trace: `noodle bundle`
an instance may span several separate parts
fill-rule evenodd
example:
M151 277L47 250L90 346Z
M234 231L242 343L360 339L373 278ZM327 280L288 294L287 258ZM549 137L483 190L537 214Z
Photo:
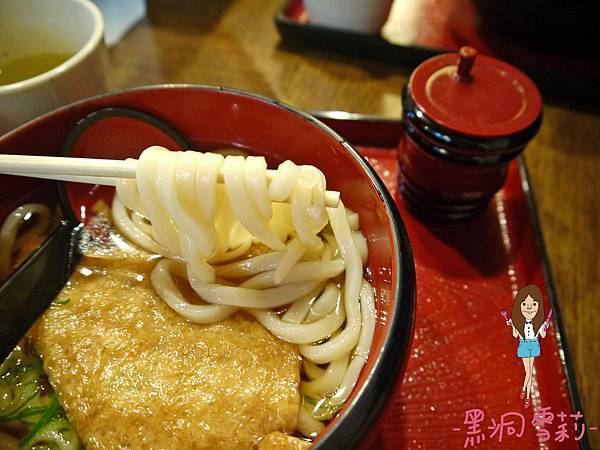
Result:
M325 207L326 179L317 168L285 161L274 171L268 171L264 157L192 152L172 152L157 146L146 149L140 156L136 178L119 180L112 208L114 224L127 238L146 250L161 257L150 277L157 294L176 312L192 322L211 323L224 319L238 310L246 311L272 333L287 342L298 344L306 377L301 386L305 401L298 422L298 429L306 435L315 435L323 426L322 421L330 418L349 396L368 357L375 325L375 309L373 289L363 276L363 267L367 258L366 238L359 231L358 215L346 209L341 201L336 209ZM174 277L186 280L204 303L191 303L178 288Z

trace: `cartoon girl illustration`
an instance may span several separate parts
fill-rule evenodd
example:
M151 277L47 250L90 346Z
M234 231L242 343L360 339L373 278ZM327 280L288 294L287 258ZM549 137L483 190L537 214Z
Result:
M522 361L525 371L525 375L523 385L520 394L520 398L525 400L525 408L529 408L532 382L532 375L535 358L540 356L540 346L538 336L545 338L547 329L550 323L551 311L546 320L544 320L544 300L540 290L536 285L527 285L519 290L515 297L512 308L511 318L506 321L507 325L512 326L512 331L513 337L519 339L517 351L517 355Z

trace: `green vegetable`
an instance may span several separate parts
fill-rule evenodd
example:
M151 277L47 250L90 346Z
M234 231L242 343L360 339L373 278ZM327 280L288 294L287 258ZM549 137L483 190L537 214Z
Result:
M25 446L28 446L36 435L50 422L60 408L57 398L53 396L48 406L45 410L42 416L38 422L31 428L26 436L21 440L20 445L21 448L28 448Z
M70 299L68 298L66 299L61 300L55 299L55 300L51 302L51 307L56 306L60 306L68 304L70 301Z
M311 398L303 394L303 398L305 402L313 406L313 408L309 408L314 418L320 421L330 420L342 407L345 404L343 403L334 404L330 399L326 398L321 399L317 400Z
M83 447L75 431L66 418L65 414L43 371L41 360L32 347L26 344L24 351L20 346L16 348L11 354L0 366L0 424L9 425L19 423L24 424L29 430L19 444L19 448L29 450L61 450L82 449Z
M81 443L77 435L65 417L59 417L50 421L36 432L24 446L22 442L20 447L29 450L40 450L44 449L55 450L78 450L83 448Z
M26 364L22 358L23 355L18 352L14 352L0 367L0 423L8 422L17 419L24 412L26 417L30 412L26 410L28 406L41 392L42 375L41 364L37 361Z

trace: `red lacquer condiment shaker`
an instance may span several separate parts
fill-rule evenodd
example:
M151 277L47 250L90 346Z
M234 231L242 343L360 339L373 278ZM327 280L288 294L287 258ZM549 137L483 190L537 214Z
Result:
M518 69L497 59L477 54L473 48L463 47L460 52L436 56L419 65L411 75L403 93L403 117L404 135L399 145L400 186L403 199L412 210L431 218L443 220L468 218L484 210L492 197L504 183L509 162L520 154L539 129L542 116L542 101L538 90L532 81Z

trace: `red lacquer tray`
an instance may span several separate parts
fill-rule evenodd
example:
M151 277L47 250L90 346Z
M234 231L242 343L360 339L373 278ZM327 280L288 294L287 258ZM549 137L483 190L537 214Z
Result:
M419 448L432 449L487 448L532 448L564 449L588 448L586 438L576 441L581 429L579 424L576 432L573 414L581 408L560 323L560 316L525 166L522 159L511 164L506 184L482 215L469 221L455 224L427 223L419 221L404 208L397 189L397 168L395 148L401 134L401 122L344 114L342 120L334 113L315 114L358 148L376 170L394 196L407 229L415 261L417 288L415 332L404 378L384 419L382 430L372 444L371 449ZM510 311L515 290L527 284L536 284L543 292L547 309L554 308L553 324L545 339L541 339L541 356L535 360L532 405L526 410L519 396L525 371L516 354L517 344L499 311L503 308ZM532 421L544 408L555 415L552 423L544 426L550 436L549 442L541 442ZM560 442L555 440L561 424L560 412L567 414L564 420L569 437ZM466 419L480 419L479 428L485 435L485 442L476 428L464 423ZM521 420L525 427L521 435Z

